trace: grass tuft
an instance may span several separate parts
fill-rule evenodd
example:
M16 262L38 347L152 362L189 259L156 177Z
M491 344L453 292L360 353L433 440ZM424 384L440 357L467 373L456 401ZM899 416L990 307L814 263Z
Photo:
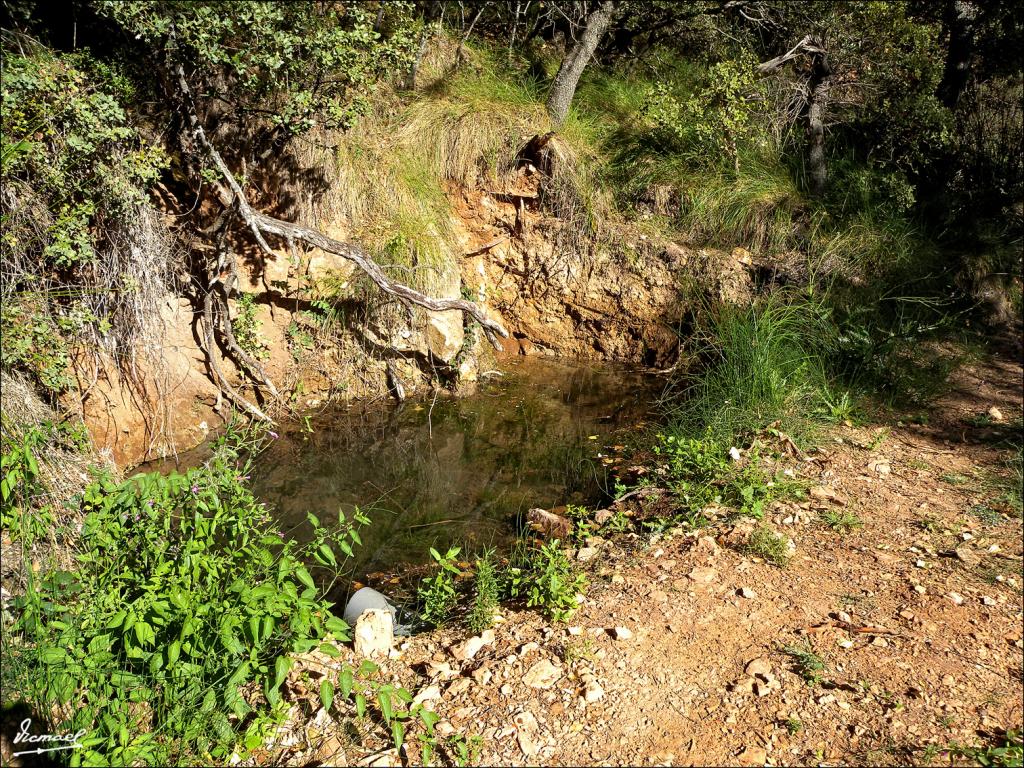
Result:
M760 525L752 532L744 548L747 553L761 558L767 562L780 567L784 567L789 563L790 553L786 538L777 533L766 525Z

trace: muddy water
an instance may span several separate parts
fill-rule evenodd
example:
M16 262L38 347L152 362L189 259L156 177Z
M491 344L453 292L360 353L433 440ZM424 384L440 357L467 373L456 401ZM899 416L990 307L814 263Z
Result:
M253 478L256 495L276 510L284 528L300 539L308 534L307 511L317 514L324 522L334 520L339 509L349 514L357 504L373 521L363 533L364 546L356 552L355 577L377 571L400 572L404 568L426 562L429 548L464 543L472 548L505 545L512 539L522 515L531 507L598 502L609 487L608 447L625 439L624 432L651 418L651 403L660 391L660 379L612 366L522 359L506 366L503 376L489 379L474 396L357 407L325 414L311 421L312 431L297 429L286 432L258 459Z

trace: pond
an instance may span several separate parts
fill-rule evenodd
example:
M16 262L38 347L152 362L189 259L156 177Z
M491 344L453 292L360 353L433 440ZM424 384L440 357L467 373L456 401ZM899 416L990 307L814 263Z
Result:
M612 365L520 358L506 364L503 374L481 384L477 393L461 399L449 395L397 404L358 405L329 411L312 418L309 428L289 428L257 459L252 479L255 494L277 512L283 529L301 540L308 533L307 512L314 512L324 523L335 521L339 509L348 514L358 505L373 521L362 533L364 546L356 551L353 576L360 579L373 572L397 573L429 561L429 549L461 544L472 550L509 545L528 509L537 506L548 508L569 503L594 504L607 499L616 459L608 457L633 429L652 418L652 403L661 391L661 378Z

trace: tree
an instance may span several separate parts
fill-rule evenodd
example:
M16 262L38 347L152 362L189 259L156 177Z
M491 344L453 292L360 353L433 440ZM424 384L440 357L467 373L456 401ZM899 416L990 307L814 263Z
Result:
M603 0L600 5L587 16L583 32L563 60L549 92L546 106L549 114L557 125L563 123L567 115L580 79L586 66L612 21L616 5L614 0Z
M788 52L758 66L758 71L764 74L774 72L788 62L806 54L810 63L805 69L805 82L802 88L802 103L799 109L805 120L808 141L808 163L812 193L819 197L826 192L828 173L824 142L824 115L827 108L833 70L828 59L828 54L820 38L808 34Z

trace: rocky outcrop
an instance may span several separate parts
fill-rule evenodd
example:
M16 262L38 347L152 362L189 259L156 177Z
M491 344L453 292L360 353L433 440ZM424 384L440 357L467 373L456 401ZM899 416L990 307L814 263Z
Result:
M639 231L623 228L609 240L583 238L570 231L571 224L530 211L507 196L492 195L485 191L465 190L457 204L464 226L463 239L468 256L463 263L463 281L500 313L501 320L520 342L510 351L523 354L544 353L567 357L612 360L662 367L673 363L677 354L679 324L688 303L679 274L684 265L682 249L655 242ZM480 248L495 241L493 247Z

